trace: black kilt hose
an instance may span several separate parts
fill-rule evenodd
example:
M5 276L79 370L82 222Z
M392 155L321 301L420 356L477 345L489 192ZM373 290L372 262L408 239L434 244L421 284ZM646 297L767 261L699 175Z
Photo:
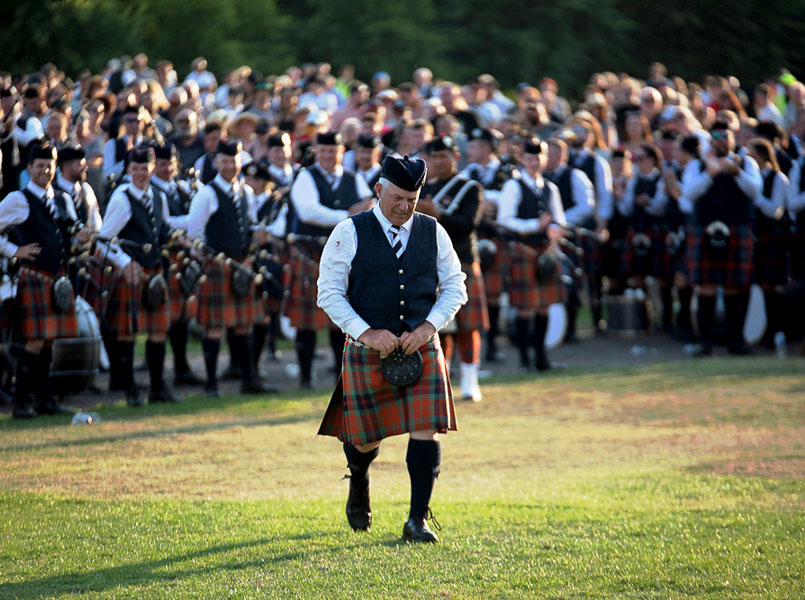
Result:
M749 288L752 283L754 264L754 236L751 224L729 225L730 232L727 246L721 250L711 247L705 226L696 224L687 226L687 262L691 283L701 285L721 285L732 288Z
M14 332L17 338L22 341L48 340L75 337L77 330L77 324L74 301L72 308L64 313L56 310L53 304L53 285L58 276L30 267L22 266L17 279L17 292L14 319Z
M537 277L537 268L539 257L546 252L553 252L550 246L538 249L533 248L521 242L509 242L510 246L511 266L511 277L509 289L510 304L519 310L528 311L535 310L539 313L545 313L551 304L562 303L566 300L567 291L561 277L562 273L562 265L557 257L556 262L556 276L546 281L539 281Z
M129 335L141 333L160 336L166 334L171 324L170 303L166 290L165 299L158 307L152 308L145 303L145 289L151 276L162 273L162 269L143 269L142 275L137 283L127 283L123 275L122 269L118 269L113 275L106 315L106 321L110 328L119 335Z

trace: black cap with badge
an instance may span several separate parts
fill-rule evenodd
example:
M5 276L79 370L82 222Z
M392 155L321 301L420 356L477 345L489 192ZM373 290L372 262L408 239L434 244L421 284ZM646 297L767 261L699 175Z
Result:
M55 147L46 141L41 143L34 143L28 153L28 164L29 164L38 159L53 160L57 160L57 151Z
M242 151L242 145L240 141L236 141L220 140L217 145L216 152L218 154L222 154L230 156L235 156L239 155Z
M404 190L413 192L419 190L424 184L426 180L427 170L425 160L414 158L413 159L406 155L401 158L388 155L383 162L381 172L381 179L385 179Z
M458 152L456 145L452 137L447 135L442 135L425 144L424 151L427 154L432 154L441 151L449 151L454 153Z
M271 176L267 168L263 164L256 162L250 162L242 168L245 176L263 180L266 181L271 181Z

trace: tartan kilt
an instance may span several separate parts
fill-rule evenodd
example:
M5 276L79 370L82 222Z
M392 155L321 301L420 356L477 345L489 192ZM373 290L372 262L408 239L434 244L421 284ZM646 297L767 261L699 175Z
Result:
M291 248L289 259L288 280L286 284L286 295L283 306L283 311L289 318L296 329L307 330L318 330L330 327L330 320L326 313L317 306L317 283L319 271L320 250L316 256L311 256L297 248Z
M482 271L485 289L487 304L495 306L499 305L499 298L502 292L507 289L507 283L510 276L510 266L511 260L509 256L509 244L495 239L496 252L494 261L489 267Z
M700 284L723 285L736 288L748 288L752 283L754 238L751 225L744 224L740 225L730 225L730 237L728 247L722 252L714 252L708 241L704 225L689 225L687 229L687 264L691 284Z
M384 379L380 370L380 352L347 341L343 356L342 373L317 434L334 436L345 442L358 445L378 441L391 436L415 431L436 430L441 433L457 429L455 410L449 378L438 335L434 336L419 348L424 364L422 374L418 381L408 387L397 387L390 384Z
M14 318L16 337L21 340L47 340L76 337L77 333L77 321L74 304L70 311L63 313L58 312L52 305L52 291L55 280L53 276L21 266L17 280L17 292Z
M106 313L108 326L120 335L143 333L155 335L163 335L167 332L171 323L170 302L169 298L154 310L149 309L143 300L144 292L148 277L141 277L139 282L132 284L126 283L120 268L113 275L112 290L110 294ZM142 272L148 276L161 272L161 269L146 270Z
M805 227L797 227L791 235L790 258L790 274L792 279L798 281L805 281Z
M551 304L564 302L566 298L566 287L561 278L562 270L562 264L558 261L557 270L557 276L549 282L539 282L536 277L537 263L539 256L547 250L542 249L537 250L520 242L510 242L511 258L511 279L509 288L510 300L510 305L519 309L534 310L538 312L545 312Z
M85 265L86 273L78 278L77 291L92 307L98 317L106 314L114 276L114 267L109 263L104 261L104 257L100 250L96 250L93 256L90 256ZM108 272L104 273L105 266Z
M651 276L667 281L673 276L673 265L675 258L667 252L665 239L669 233L660 229L650 228L642 232L630 228L627 233L626 240L626 248L624 258L624 267L626 275ZM633 239L638 233L644 233L651 241L650 254L645 261L640 261L635 255L633 244Z
M457 312L455 319L458 331L488 331L490 326L486 294L484 284L485 282L478 262L462 263L461 267L466 276L465 284L467 289L468 301Z
M211 260L204 269L204 274L197 293L197 318L200 325L206 329L235 328L247 328L253 325L259 310L257 298L255 293L247 294L242 297L235 296L231 286L232 268L223 261Z
M166 277L168 284L168 297L170 308L171 323L188 320L197 314L198 310L198 304L197 293L191 294L190 298L185 296L180 283L177 277L181 272L181 261L172 255Z
M756 222L755 231L754 258L754 281L759 284L782 285L787 282L787 263L785 249L782 238L782 231L780 227L765 227Z

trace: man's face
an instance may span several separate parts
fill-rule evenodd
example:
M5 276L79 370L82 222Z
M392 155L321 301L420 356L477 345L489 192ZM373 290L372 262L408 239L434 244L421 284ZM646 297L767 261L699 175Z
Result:
M341 160L343 156L343 146L339 145L316 145L317 161L323 169L329 172L333 171L337 165L341 164Z
M442 150L429 154L427 160L428 172L437 179L445 179L454 173L456 168L456 158L454 154L451 150Z
M133 113L127 113L123 119L125 127L126 133L129 137L137 137L142 131L142 120L137 114Z
M725 157L734 149L734 138L732 134L729 130L716 130L711 133L712 140L711 145L717 157Z
M46 135L48 139L58 142L66 135L66 122L63 127L63 122L60 120L55 118L51 118L47 120L46 129Z
M62 176L69 181L74 183L77 182L84 182L86 179L87 163L85 158L80 158L82 159L69 161L61 165Z
M215 152L216 149L221 138L221 130L214 130L210 132L205 134L204 139L204 147L206 152L209 153Z
M154 171L154 162L141 163L137 162L131 162L128 166L127 172L131 178L133 184L140 190L146 190L150 182L150 179Z
M284 145L282 146L274 146L268 150L268 156L271 163L277 166L283 167L291 157L292 153L290 145Z
M178 170L175 158L166 159L164 158L157 158L156 160L154 174L161 179L165 181L171 181L175 176Z
M549 172L553 172L560 168L564 162L564 159L562 149L556 146L550 145L549 144L547 154L546 168Z
M42 102L42 97L35 97L33 98L25 98L24 101L25 108L30 112L35 113L40 109Z
M268 184L266 180L256 177L252 177L246 174L245 179L246 184L250 186L254 191L257 196L265 192Z
M222 178L230 183L235 181L241 170L241 159L240 154L234 156L218 153L215 159L217 169Z
M534 177L538 174L545 168L546 160L546 155L543 153L538 154L528 153L524 153L521 159L525 171L532 177Z
M468 158L471 163L478 163L484 165L488 162L490 158L491 150L488 143L482 140L473 139L468 142Z
M46 189L49 187L53 180L55 174L56 166L55 160L49 159L35 159L28 165L28 169L32 182L41 188Z
M419 197L419 190L413 192L405 190L389 182L384 186L379 183L375 186L379 199L379 206L384 216L394 225L399 227L409 219L415 210Z
M356 150L356 162L359 168L363 171L369 170L378 159L380 152L380 148L366 148L360 145Z

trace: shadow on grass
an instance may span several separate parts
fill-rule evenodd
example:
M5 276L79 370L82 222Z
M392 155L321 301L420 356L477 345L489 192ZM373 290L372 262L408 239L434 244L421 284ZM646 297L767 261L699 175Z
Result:
M170 568L181 563L224 554L228 552L269 545L278 542L299 542L324 536L325 532L318 531L299 535L257 539L229 544L221 544L192 552L157 560L138 562L100 569L58 574L12 583L0 583L0 598L50 598L59 593L98 592L116 588L136 587L161 582L175 582L180 579L217 572L224 572L268 565L277 565L287 562L333 552L342 553L365 546L365 544L340 545L316 550L307 549L296 552L288 552L268 558L263 556L249 560L234 560L209 566L180 569Z

